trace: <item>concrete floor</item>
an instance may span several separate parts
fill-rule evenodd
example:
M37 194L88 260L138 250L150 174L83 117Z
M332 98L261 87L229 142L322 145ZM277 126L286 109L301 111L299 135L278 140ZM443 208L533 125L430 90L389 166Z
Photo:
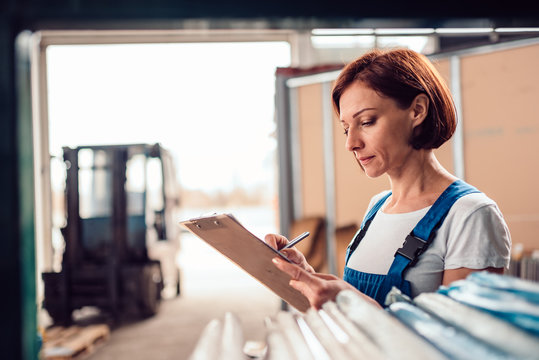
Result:
M275 314L280 310L281 300L270 291L202 241L186 234L182 241L182 248L180 261L182 272L182 293L180 297L163 301L159 313L151 318L114 328L108 341L87 358L93 360L184 359L188 359L194 348L204 327L214 318L223 319L226 312L231 312L238 316L242 325L245 340L264 341L265 336L264 319Z

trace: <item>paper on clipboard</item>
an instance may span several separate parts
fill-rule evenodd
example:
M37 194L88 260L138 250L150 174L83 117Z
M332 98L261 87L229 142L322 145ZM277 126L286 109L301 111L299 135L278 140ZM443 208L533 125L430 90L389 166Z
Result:
M305 312L310 306L306 297L298 291L289 285L290 277L276 268L270 259L278 256L289 262L282 254L268 245L245 228L230 214L216 214L180 222L181 225L216 249L291 305L300 311Z

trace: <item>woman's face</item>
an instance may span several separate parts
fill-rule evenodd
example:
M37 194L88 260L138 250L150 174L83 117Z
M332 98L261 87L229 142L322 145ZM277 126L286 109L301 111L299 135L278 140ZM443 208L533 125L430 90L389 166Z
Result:
M412 108L404 109L399 108L393 99L382 97L362 82L356 81L349 86L342 94L339 104L340 112L340 119L346 135L346 149L353 152L368 177L375 178L387 172L390 176L398 175L404 168L414 151L409 142L413 132L414 123L414 112Z

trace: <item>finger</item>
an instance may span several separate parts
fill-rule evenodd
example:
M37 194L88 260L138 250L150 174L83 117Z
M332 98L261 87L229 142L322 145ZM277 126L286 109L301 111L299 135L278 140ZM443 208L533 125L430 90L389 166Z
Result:
M290 276L292 281L298 281L303 282L308 285L313 284L313 281L320 281L317 279L312 277L310 273L303 269L299 266L295 264L292 264L281 259L276 257L272 259L273 262L278 269L284 272Z
M311 273L315 272L313 268L307 261L302 253L298 250L294 248L287 248L289 249L284 249L280 250L281 253L291 261L296 264L300 266L305 270Z
M289 263L279 258L274 258L272 260L277 268L286 273L291 277L289 284L292 288L297 290L307 298L312 307L319 310L323 304L329 300L334 300L336 295L343 287L351 287L351 285L338 278L335 276L327 274L312 274L304 270L297 265Z
M316 309L319 310L326 301L335 299L332 297L328 297L328 296L323 285L324 281L319 278L319 277L308 274L310 281L298 280L290 280L289 285L304 295L308 299L311 306ZM306 280L306 277L301 278Z
M312 282L315 281L321 281L315 278L314 278L306 271L301 268L297 265L291 264L279 258L274 258L272 260L277 268L290 276L291 280L289 281L289 285L303 294L309 301L313 305L315 304L310 300L314 297L313 294L312 288L315 287Z
M277 250L278 250L285 246L288 242L287 238L281 235L275 234L269 234L265 235L264 240L268 245Z
M314 273L316 274L312 274L318 278L325 280L339 280L340 278L334 275L330 274L318 273Z
M284 249L280 250L281 253L294 263L301 265L304 259L302 255L297 249L291 248L286 248L288 249Z

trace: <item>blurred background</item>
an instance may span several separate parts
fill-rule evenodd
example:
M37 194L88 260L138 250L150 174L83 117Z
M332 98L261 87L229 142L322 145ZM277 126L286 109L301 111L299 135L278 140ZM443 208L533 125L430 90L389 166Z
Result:
M180 229L178 222L212 212L230 212L260 239L267 233L280 233L291 237L307 229L313 234L299 247L318 271L342 274L344 250L360 222L371 196L388 187L387 179L366 179L344 147L344 138L331 108L330 90L342 66L372 48L407 47L429 56L452 90L459 116L459 128L453 139L438 150L436 155L450 171L481 189L499 204L514 238L511 274L536 280L539 221L537 203L537 141L539 29L533 19L508 16L398 18L397 12L385 19L355 16L294 18L278 15L266 18L223 20L209 14L210 19L180 16L144 22L143 7L139 5L135 22L109 22L116 18L76 20L32 17L27 22L31 31L15 31L19 106L17 116L20 147L26 149L18 169L24 195L22 203L33 230L23 233L28 250L22 258L24 317L21 328L38 328L45 342L61 335L46 332L58 325L68 327L105 323L107 331L93 337L107 340L100 347L77 345L93 359L188 358L207 322L228 312L238 313L248 339L259 345L265 338L264 319L287 307L279 298L199 239ZM32 341L31 331L21 330L22 338ZM33 353L34 345L24 345L21 353Z

